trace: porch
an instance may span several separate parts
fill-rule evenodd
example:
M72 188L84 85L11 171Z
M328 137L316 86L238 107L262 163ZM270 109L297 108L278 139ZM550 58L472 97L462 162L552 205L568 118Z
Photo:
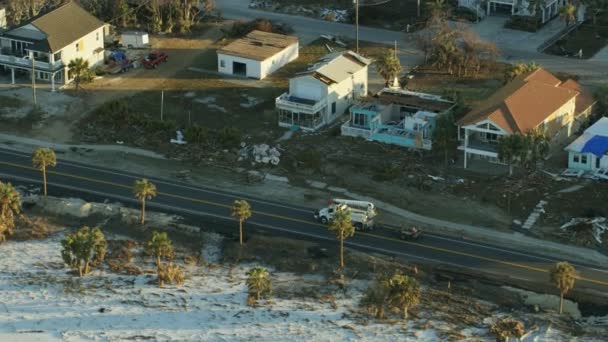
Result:
M499 162L498 157L498 142L501 136L505 135L508 133L490 121L486 120L475 124L462 127L459 127L458 134L458 140L462 143L457 149L464 152L464 168L467 168L468 159L472 158L484 159L492 162Z
M325 116L326 110L326 106L325 101L318 101L300 98L285 93L275 99L275 103L278 113L278 122L280 127L296 129L301 129L307 131L315 131L322 127L326 124Z

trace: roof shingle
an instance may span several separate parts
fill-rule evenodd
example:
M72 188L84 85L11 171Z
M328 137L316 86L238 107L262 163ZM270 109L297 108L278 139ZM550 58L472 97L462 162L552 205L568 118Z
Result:
M24 37L34 41L38 41L34 47L40 49L49 49L51 53L58 51L104 25L105 24L92 15L76 3L71 1L44 14L38 16L34 18L27 23L6 33L7 36L16 37L21 37L27 34L22 27L28 24L32 25L42 32L47 38Z
M578 96L580 92L578 83L572 80L563 83L552 74L540 68L530 73L520 75L497 91L457 122L457 125L461 126L475 123L485 120L490 120L509 133L525 133L534 129L548 117L573 98L577 97L577 112L579 104L583 106L588 102L578 102Z

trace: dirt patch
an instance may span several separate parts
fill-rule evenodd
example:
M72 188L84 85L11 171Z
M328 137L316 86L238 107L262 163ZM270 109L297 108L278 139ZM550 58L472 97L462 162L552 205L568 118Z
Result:
M593 25L593 23L588 21L582 24L570 33L547 48L544 52L555 55L567 57L588 59L593 57L596 53L606 46L608 42L608 28L603 25ZM579 52L583 52L581 56L579 56Z

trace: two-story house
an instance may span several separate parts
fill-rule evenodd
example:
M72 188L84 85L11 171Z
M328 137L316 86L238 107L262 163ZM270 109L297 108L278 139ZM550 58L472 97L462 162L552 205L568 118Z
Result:
M560 9L570 2L567 0L547 0L536 3L536 10L534 7L534 0L458 0L458 6L468 8L477 14L481 19L486 15L492 15L496 14L501 15L507 14L513 16L532 17L536 16L542 25L559 15ZM576 21L585 21L585 6L581 3L577 8Z
M580 121L584 120L591 114L594 102L592 93L573 80L563 82L544 69L540 68L530 73L519 76L501 88L487 99L483 101L456 123L458 127L458 138L461 143L458 149L464 151L464 168L470 158L485 159L494 162L498 162L497 142L501 136L513 134L526 134L533 131L537 131L542 133L552 140L562 140L570 136Z
M0 35L0 65L6 70L10 70L12 83L15 83L15 70L23 70L29 73L34 72L36 79L48 81L52 84L52 89L55 90L55 83L62 84L69 83L74 77L67 67L70 61L76 58L81 58L89 62L89 66L93 67L104 62L104 23L97 19L76 3L71 1L49 12L36 17L18 27L9 30Z
M301 129L305 131L315 131L324 126L331 124L339 117L344 114L357 98L367 95L368 87L368 66L372 61L351 51L330 53L315 64L305 73L289 80L289 92L283 94L277 98L275 102L279 117L279 126L294 129Z

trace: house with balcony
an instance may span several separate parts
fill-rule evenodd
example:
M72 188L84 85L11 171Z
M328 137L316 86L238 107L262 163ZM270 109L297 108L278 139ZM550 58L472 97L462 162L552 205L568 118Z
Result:
M535 11L530 5L533 0L458 0L458 6L468 8L482 18L486 15L507 15L527 17L537 16L542 25L559 15L559 10L570 2L566 0L549 0L541 2ZM584 21L585 13L585 5L577 6L577 10L576 21Z
M91 68L104 62L104 23L97 19L76 3L71 1L54 9L49 12L36 17L18 27L10 29L0 35L0 66L10 71L12 84L15 84L15 71L20 70L30 73L34 73L36 79L50 82L54 91L56 84L66 84L73 80L74 76L67 67L70 61L76 58L81 58L89 62Z
M370 141L376 141L411 148L430 150L432 146L432 136L438 116L447 114L454 108L455 104L436 95L410 91L397 88L384 88L376 96L363 98L350 108L350 118L341 127L341 135L346 136L360 137Z
M458 149L464 152L464 165L466 169L469 159L484 159L494 162L498 162L497 144L501 136L513 134L525 134L536 131L546 135L553 143L565 140L570 137L580 124L588 119L592 112L595 103L592 92L573 80L562 81L544 69L540 68L527 74L520 75L497 91L487 99L483 101L457 122L460 145Z
M356 99L367 95L368 87L368 66L372 61L351 51L330 53L313 65L305 72L289 80L289 91L276 98L275 103L278 114L278 121L280 127L310 131L315 131L334 122L347 111Z
M564 149L568 152L568 169L578 170L595 174L600 174L608 176L608 118L603 117L584 131L585 132Z

